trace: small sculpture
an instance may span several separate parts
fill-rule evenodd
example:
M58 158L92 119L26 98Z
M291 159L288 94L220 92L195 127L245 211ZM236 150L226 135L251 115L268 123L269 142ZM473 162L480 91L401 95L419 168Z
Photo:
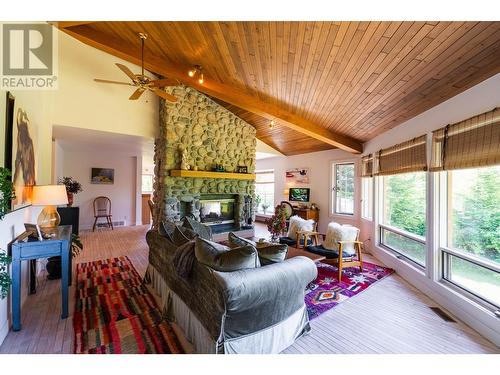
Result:
M181 169L184 170L189 170L190 168L190 164L189 166L187 155L187 151L186 149L182 149L181 154Z

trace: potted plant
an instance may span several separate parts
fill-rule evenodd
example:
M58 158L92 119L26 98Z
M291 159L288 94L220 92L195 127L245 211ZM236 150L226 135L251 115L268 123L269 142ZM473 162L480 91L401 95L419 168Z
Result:
M269 208L269 204L265 203L264 203L261 205L263 210L264 215L265 215L268 208Z
M81 184L77 181L75 180L71 177L63 177L58 180L58 183L61 184L65 185L68 197L68 202L67 206L70 207L73 205L74 199L74 194L76 194L82 191L83 191Z
M13 184L11 180L11 170L1 167L0 168L0 220L2 220L5 215L11 210L11 202L15 197L15 193L13 188Z
M281 205L277 205L275 209L275 214L266 220L267 227L271 235L271 242L276 242L281 235L286 231L286 211Z
M9 273L8 265L10 264L11 258L7 256L4 250L0 250L0 299L3 299L7 297L11 283L12 283Z

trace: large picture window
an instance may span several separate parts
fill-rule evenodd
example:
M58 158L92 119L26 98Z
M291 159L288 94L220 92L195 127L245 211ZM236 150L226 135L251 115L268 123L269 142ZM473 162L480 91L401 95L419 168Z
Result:
M443 267L443 278L488 302L500 308L500 165L481 168L454 170L443 173L442 192L442 200L446 201L444 213L441 218L442 241Z
M382 203L380 233L380 243L393 251L419 265L425 268L426 252L426 177L425 172L408 173L384 176L382 178Z
M351 162L347 163L334 163L333 166L332 197L333 205L333 214L354 215L354 183L355 167L354 163Z
M274 170L265 170L261 171L256 171L256 176L255 193L258 204L257 209L257 214L265 214L265 215L274 213L274 192L275 188L274 179Z

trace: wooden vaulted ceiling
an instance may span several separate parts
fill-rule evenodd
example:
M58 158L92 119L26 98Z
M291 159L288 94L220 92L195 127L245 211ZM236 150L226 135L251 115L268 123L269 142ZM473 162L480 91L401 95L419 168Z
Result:
M258 138L287 155L323 150L337 147L353 152L362 152L362 143L450 98L500 71L500 22L423 22L60 22L59 28L83 42L135 63L140 57L138 32L149 33L145 57L147 69L161 75L177 79L211 96L242 118L256 127ZM201 64L206 78L203 85L187 76L187 71L195 64ZM272 130L268 125L272 118L276 124Z

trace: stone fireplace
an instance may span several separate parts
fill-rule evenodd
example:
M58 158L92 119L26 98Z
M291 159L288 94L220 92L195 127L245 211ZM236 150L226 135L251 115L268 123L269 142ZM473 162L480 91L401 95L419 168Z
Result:
M226 172L236 172L238 166L246 166L249 174L255 171L255 153L256 141L254 128L206 96L189 87L177 86L167 89L179 99L175 104L161 100L160 107L160 131L155 143L155 175L153 199L156 209L153 220L155 228L161 220L180 221L186 215L210 225L214 233L220 233L243 230L247 231L252 230L255 216L253 201L256 181L226 178L219 178L215 175L208 178L177 177L171 176L171 171L181 169L182 154L192 170L212 171L216 163L222 165Z

